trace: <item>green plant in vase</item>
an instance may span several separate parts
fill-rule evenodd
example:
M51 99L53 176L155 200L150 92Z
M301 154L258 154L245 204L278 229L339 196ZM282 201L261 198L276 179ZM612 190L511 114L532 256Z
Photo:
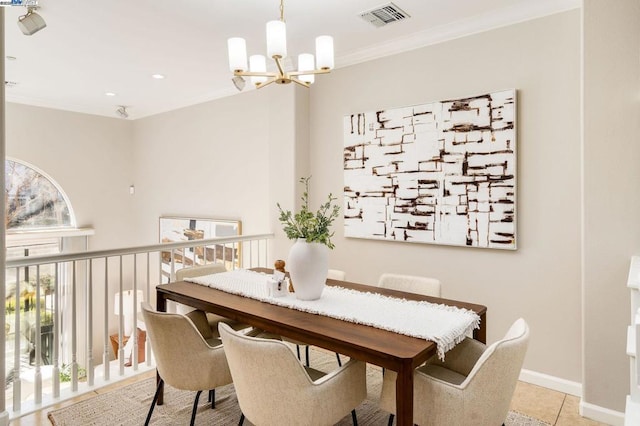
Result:
M301 198L303 203L299 212L293 213L289 210L284 211L279 203L276 203L280 213L279 220L284 225L283 229L289 239L295 240L302 239L309 243L315 242L323 244L332 250L335 246L330 239L335 234L329 230L333 222L339 215L340 207L332 203L338 199L330 193L325 203L323 203L317 211L312 212L309 207L309 184L311 176L305 178L301 178L299 182L305 184L305 190Z
M311 177L300 178L300 183L305 184L305 190L302 196L302 205L300 211L293 213L289 210L283 210L279 203L276 203L280 213L279 219L283 226L283 230L289 239L296 240L290 251L287 263L297 298L303 300L315 300L320 298L326 282L328 267L328 250L335 247L331 240L334 234L330 229L334 221L339 215L340 207L333 202L337 200L330 192L325 203L321 204L317 211L311 211L309 207L309 184Z

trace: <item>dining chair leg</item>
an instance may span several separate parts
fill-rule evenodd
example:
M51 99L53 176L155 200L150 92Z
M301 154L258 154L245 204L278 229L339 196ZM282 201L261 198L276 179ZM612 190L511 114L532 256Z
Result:
M388 422L388 426L392 426L393 425L394 415L395 414L390 414L389 417Z
M308 344L305 348L306 360L306 366L309 367L310 367L310 353Z
M353 426L358 426L357 418L355 409L351 411Z
M298 356L299 361L301 361L300 346L296 344L297 358Z
M196 414L199 398L202 392L202 390L201 390L196 393L196 394L192 411L190 426L194 426L195 424L195 420Z
M238 426L242 426L244 422L245 418L244 414L242 412L241 415Z
M211 404L211 409L215 409L215 389L211 389L210 391L209 389L209 401Z
M340 367L342 366L340 355L337 352L336 355L339 368Z
M163 380L161 378L158 383L156 391L149 411L144 424L146 426L148 426L154 409L158 399L160 390L161 389L163 384Z

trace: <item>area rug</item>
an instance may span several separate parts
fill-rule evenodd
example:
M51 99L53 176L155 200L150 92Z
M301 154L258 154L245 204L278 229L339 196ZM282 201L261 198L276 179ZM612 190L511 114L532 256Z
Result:
M48 417L53 426L81 426L143 425L155 391L155 378L150 378L69 406L48 413ZM202 392L196 418L196 425L230 426L238 424L241 414L232 384L216 389L216 407L213 411L207 401L207 392ZM165 390L164 404L155 408L150 425L162 426L189 425L195 392L181 391L166 385ZM367 399L356 409L359 425L370 426L387 425L388 414L378 409L378 402L381 384L382 373L379 367L367 365ZM311 352L311 365L317 369L327 372L338 367L334 355L313 348ZM539 420L511 411L505 423L508 426L544 426L548 424ZM338 426L348 426L352 423L350 414L339 422ZM250 426L251 422L245 421L245 425Z

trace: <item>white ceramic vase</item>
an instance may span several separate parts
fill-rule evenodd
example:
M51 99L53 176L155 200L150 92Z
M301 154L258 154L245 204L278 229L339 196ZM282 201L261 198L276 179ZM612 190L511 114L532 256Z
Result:
M287 265L295 291L296 298L302 300L316 300L320 298L326 283L328 271L328 247L320 243L309 243L302 239L298 239L291 248L289 254Z

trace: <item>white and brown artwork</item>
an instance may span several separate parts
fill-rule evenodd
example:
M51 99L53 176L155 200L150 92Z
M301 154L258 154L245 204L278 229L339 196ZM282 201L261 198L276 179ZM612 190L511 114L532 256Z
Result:
M516 249L516 128L516 90L508 90L471 97L350 115L344 118L344 220L346 237L352 237L489 248Z

